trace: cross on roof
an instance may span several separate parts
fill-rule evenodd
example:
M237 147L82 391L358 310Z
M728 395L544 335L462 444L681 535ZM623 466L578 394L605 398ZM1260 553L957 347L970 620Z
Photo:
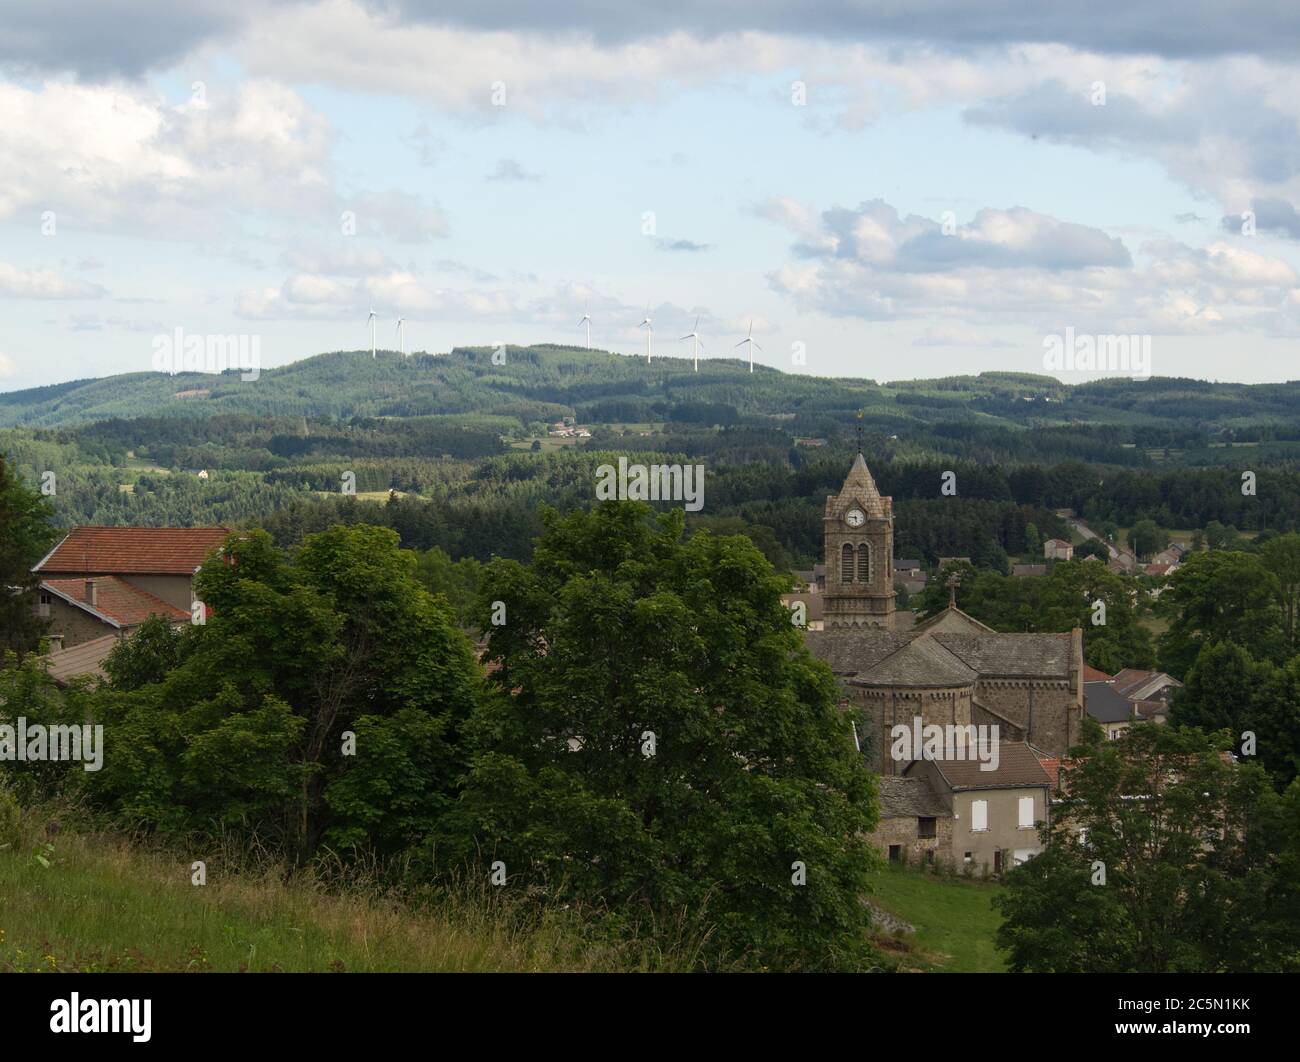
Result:
M962 577L958 571L952 571L945 582L949 589L949 608L956 608L956 591Z

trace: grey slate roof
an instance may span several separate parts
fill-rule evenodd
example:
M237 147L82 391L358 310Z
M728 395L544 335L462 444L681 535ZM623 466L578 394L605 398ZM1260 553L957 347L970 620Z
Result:
M1072 634L984 633L955 634L918 628L907 632L871 628L810 631L804 637L811 653L828 663L837 674L866 677L889 657L911 643L933 642L947 652L934 655L928 649L925 656L911 654L890 665L903 679L898 685L945 685L962 673L961 667L987 677L1045 677L1065 679L1069 674L1072 651ZM888 670L870 675L872 685L883 682ZM942 674L944 681L910 681L908 675L917 680ZM938 669L927 672L915 670L924 663Z
M911 635L877 629L830 629L819 631L808 631L805 635L805 643L812 654L828 663L836 674L856 674L867 671L889 654L907 644L911 639Z
M954 790L993 789L1043 786L1050 788L1051 779L1042 765L1036 752L1025 742L1000 742L998 752L999 757L997 770L985 771L978 760L939 760L931 761L945 782Z
M1093 681L1084 683L1085 708L1091 717L1102 723L1111 723L1129 721L1134 715L1132 704L1110 682Z
M1018 633L958 634L936 633L930 636L981 675L991 677L1068 677L1072 653L1072 635L1068 633Z
M882 776L878 778L880 798L880 818L936 817L945 816L951 814L925 779L921 777Z
M917 638L883 659L868 671L857 676L853 681L853 685L903 687L938 687L971 686L979 674L932 638Z

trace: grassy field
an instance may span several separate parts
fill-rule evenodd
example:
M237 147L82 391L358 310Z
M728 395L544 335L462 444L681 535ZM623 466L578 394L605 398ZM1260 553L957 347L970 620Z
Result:
M1005 963L994 947L994 935L1002 919L992 906L992 899L1002 891L998 885L937 876L906 868L885 867L873 882L872 903L912 924L917 933L893 938L900 943L903 968L928 972L1005 972Z
M0 972L70 971L285 972L530 972L683 971L698 967L696 949L678 933L616 946L581 932L576 912L563 911L527 920L488 887L418 903L382 897L363 876L353 888L335 892L309 880L286 881L277 865L258 873L225 873L220 852L184 854L143 847L120 836L62 830L47 836L43 821L28 824L21 839L0 845ZM924 874L915 870L888 868L878 874L871 902L916 926L916 935L877 936L878 943L905 971L1002 971L992 940L999 921L990 904L999 887ZM192 884L191 858L207 860L207 884Z
M339 972L428 971L432 972L661 970L690 969L693 959L686 948L665 952L652 943L630 951L580 937L569 921L525 925L490 894L415 908L358 894L334 895L309 884L287 884L274 872L253 876L225 875L209 864L207 885L192 885L190 863L165 853L144 851L117 837L60 834L34 850L16 851L12 844L0 851L0 972L63 971L298 971Z

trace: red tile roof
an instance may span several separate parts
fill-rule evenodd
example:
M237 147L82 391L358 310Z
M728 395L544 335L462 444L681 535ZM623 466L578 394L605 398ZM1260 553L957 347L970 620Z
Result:
M43 575L125 574L191 574L230 533L229 529L218 527L193 528L103 527L75 527L33 570Z
M174 621L190 620L190 614L153 595L114 576L97 576L93 579L96 589L96 604L90 605L84 578L45 579L40 583L41 590L52 591L69 603L105 618L119 627L130 627L139 624L152 615L160 615Z
M1090 665L1084 664L1084 682L1103 681L1111 681L1113 677L1098 669Z
M69 679L84 675L100 678L107 677L102 665L108 654L119 643L118 634L109 634L100 638L79 644L71 648L51 651L46 658L50 677L58 684L65 685Z

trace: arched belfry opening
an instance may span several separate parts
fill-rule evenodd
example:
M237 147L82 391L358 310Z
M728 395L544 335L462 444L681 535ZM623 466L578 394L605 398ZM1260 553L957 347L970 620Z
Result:
M893 558L893 529L892 498L881 496L862 455L858 453L839 494L827 497L824 519L824 558L828 574L838 568L839 578L828 581L824 600L826 628L893 627L894 595L892 584Z

